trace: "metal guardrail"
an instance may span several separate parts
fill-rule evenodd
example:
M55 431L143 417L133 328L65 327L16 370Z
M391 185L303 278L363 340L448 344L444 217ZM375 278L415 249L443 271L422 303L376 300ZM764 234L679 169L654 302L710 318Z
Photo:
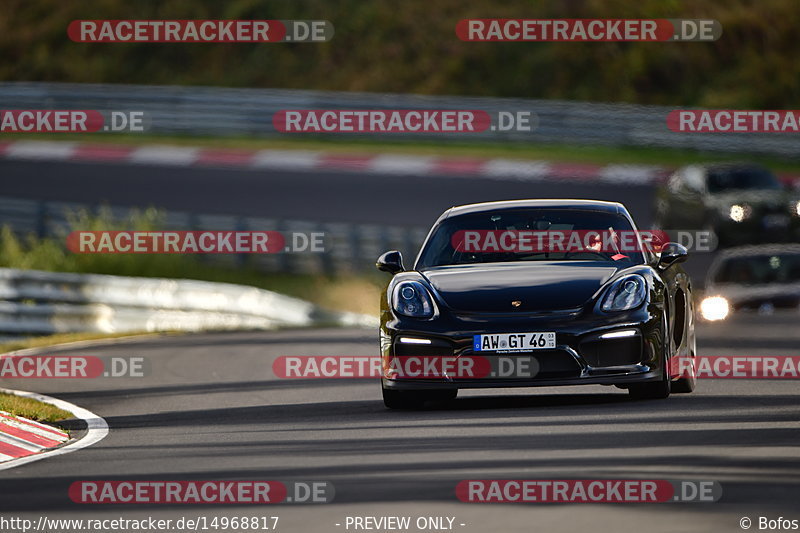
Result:
M283 326L305 326L334 325L371 327L377 325L377 319L366 315L325 311L305 301L257 288L224 283L156 278L137 278L90 274L58 273L0 268L0 329L0 333L8 335L84 332L116 333L138 331L185 331L243 329L271 329Z
M759 153L796 157L800 156L800 137L789 134L742 133L724 134L676 133L666 127L666 115L675 108L667 107L525 99L428 96L415 95L263 89L238 89L203 87L112 85L91 84L0 82L0 104L5 109L79 109L144 111L150 119L152 134L274 137L278 135L272 123L272 114L285 109L478 109L488 112L526 110L534 112L538 118L538 127L531 132L508 131L503 132L415 134L411 133L384 133L380 135L397 139L425 139L521 141L589 145L642 146L698 149L734 153ZM338 133L336 135L365 136L374 134Z
M162 230L255 231L280 231L287 235L293 232L324 232L324 252L282 252L270 254L201 254L196 257L209 264L237 268L246 266L262 272L305 273L314 274L325 273L332 274L371 271L378 256L389 249L398 249L407 257L414 257L428 232L426 227L402 227L341 223L323 223L306 221L189 213L174 211L163 211L165 217ZM34 234L41 238L51 237L66 244L66 235L72 230L69 219L82 209L96 214L100 207L91 205L0 197L0 227L7 225L18 235ZM115 220L128 220L134 212L142 209L110 206L108 210Z

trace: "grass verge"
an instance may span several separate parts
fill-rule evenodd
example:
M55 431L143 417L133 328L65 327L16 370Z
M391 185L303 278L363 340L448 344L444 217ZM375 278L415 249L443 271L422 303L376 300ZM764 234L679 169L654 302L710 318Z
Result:
M257 150L258 149L315 150L345 153L385 153L449 157L504 158L557 161L593 164L648 164L672 167L688 164L712 161L736 161L744 159L762 164L778 172L800 172L800 160L761 155L729 154L681 149L637 147L597 146L583 146L520 142L490 142L486 141L458 142L436 140L377 140L373 138L325 138L314 136L271 138L233 137L216 138L187 136L171 136L120 134L111 135L102 133L88 134L6 134L0 135L0 140L57 140L79 142L140 145L147 144L171 144L176 145Z
M23 417L34 421L50 423L72 418L75 416L68 411L64 410L43 402L33 399L4 393L0 393L0 410L7 412L13 415Z

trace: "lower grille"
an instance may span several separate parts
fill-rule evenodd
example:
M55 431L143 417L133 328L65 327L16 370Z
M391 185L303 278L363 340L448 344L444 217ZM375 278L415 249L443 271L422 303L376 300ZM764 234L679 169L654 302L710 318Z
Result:
M544 378L561 378L576 377L580 376L582 370L580 365L571 354L563 350L540 350L527 354L535 357L539 364L539 372L537 377Z
M604 367L628 365L636 364L642 361L642 341L639 335L633 337L614 339L608 339L604 340L600 339L587 341L580 344L580 355L583 357L587 364L593 367Z

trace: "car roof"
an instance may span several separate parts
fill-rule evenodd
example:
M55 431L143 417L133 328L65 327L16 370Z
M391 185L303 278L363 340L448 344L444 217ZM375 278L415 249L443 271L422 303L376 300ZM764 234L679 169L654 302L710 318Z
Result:
M570 209L590 211L597 211L622 214L627 214L625 207L620 203L595 200L565 199L526 199L522 200L496 201L471 204L452 207L441 216L440 220L454 216L507 209L527 208L532 207L541 208Z

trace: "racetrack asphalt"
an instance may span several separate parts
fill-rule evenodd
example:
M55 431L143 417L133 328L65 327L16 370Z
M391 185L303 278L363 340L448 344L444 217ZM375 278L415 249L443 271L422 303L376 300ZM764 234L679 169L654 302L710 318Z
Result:
M167 209L213 214L229 214L326 222L385 223L427 227L446 209L454 205L494 200L533 198L537 197L592 198L626 203L641 227L650 224L651 185L614 184L586 181L551 180L531 181L499 180L472 176L393 176L366 172L338 171L178 167L116 163L10 160L0 158L0 173L3 177L2 196L91 204L104 202L112 205L161 207Z
M345 531L346 516L382 515L453 516L457 531L547 532L642 530L651 531L740 531L739 518L749 516L758 528L758 516L800 518L800 389L796 380L702 380L692 395L675 395L664 401L630 401L625 391L601 386L462 392L455 402L420 412L386 411L376 382L368 380L279 380L272 374L272 360L281 355L376 355L378 333L357 328L201 334L153 337L78 348L59 348L45 353L147 357L151 374L140 378L101 378L94 380L4 380L3 387L37 391L75 403L105 418L111 429L107 438L89 448L0 473L0 517L86 518L280 515L279 530L288 532ZM163 207L171 210L322 221L427 226L449 205L480 201L535 197L602 198L626 203L642 229L652 223L653 186L549 181L529 182L480 178L409 176L391 178L366 173L149 167L91 163L0 160L4 196L71 202ZM78 505L67 497L67 487L76 480L328 480L337 486L334 504L251 506ZM713 480L722 484L723 498L717 503L609 504L466 504L455 499L454 486L463 479L559 479L563 478ZM800 333L793 319L779 323L766 320L700 327L699 348L704 355L798 355ZM709 259L695 256L686 265L697 281Z
M377 332L357 329L319 329L158 336L79 348L59 348L46 353L146 357L152 373L141 378L100 378L93 380L7 380L6 386L37 391L81 405L107 419L111 432L103 441L78 452L9 470L0 476L2 516L79 518L280 515L280 531L345 531L346 516L380 515L453 516L457 531L611 531L641 529L649 531L737 531L741 517L750 516L757 526L758 516L797 518L800 495L800 390L796 380L702 380L695 393L656 401L631 401L623 390L602 386L464 391L451 403L419 412L388 411L383 407L376 380L277 379L272 373L272 362L279 355L376 355ZM268 506L82 505L71 502L66 491L74 480L326 480L335 483L336 496L333 504ZM716 503L604 504L470 504L456 501L454 486L463 479L563 479L567 478L713 480L722 484L723 497ZM700 325L699 353L706 355L797 355L798 330L760 320L760 324Z

